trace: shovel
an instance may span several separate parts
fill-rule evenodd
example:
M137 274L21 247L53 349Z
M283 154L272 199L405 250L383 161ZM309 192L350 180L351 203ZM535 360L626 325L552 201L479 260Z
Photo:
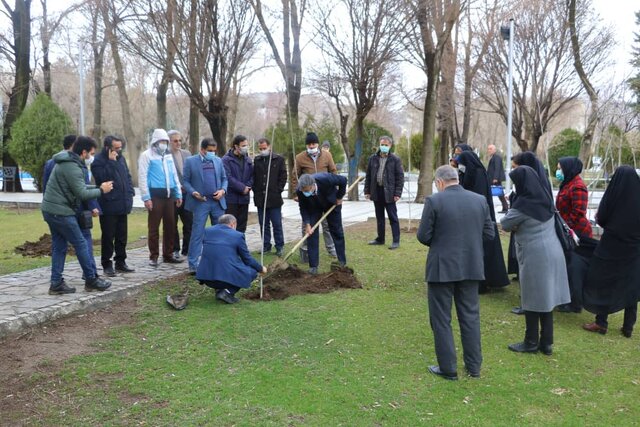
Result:
M283 258L276 260L269 265L268 270L270 272L267 277L271 275L277 271L286 270L290 265L285 261L298 250L307 239L311 235L336 207L336 205L332 205L314 225L311 229L311 233L305 234L287 254ZM360 176L345 190L347 195L364 177Z

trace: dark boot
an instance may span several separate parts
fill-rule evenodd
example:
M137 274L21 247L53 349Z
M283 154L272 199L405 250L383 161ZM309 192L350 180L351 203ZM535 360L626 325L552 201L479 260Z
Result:
M101 292L107 290L111 286L111 282L98 277L94 277L96 278L85 280L85 292L99 291Z

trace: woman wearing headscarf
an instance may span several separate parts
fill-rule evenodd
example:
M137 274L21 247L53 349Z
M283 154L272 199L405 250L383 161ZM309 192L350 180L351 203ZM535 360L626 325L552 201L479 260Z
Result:
M525 312L526 328L524 341L509 345L511 351L535 353L539 350L546 355L552 355L553 335L553 310L557 305L567 303L570 299L564 254L555 231L553 202L543 185L537 172L529 166L519 166L509 174L516 188L517 196L511 208L501 221L502 228L515 234L515 243L520 275L521 305Z
M567 264L571 298L571 303L559 306L557 311L579 313L582 309L582 289L588 266L589 260L597 243L592 237L592 229L591 224L587 218L588 198L588 190L580 176L583 166L582 162L576 157L561 157L558 163L556 173L556 178L560 183L559 191L556 197L556 207L559 213L566 223L578 236L580 240L580 244L574 253L565 253Z
M606 334L608 327L608 314L624 309L624 319L621 333L630 339L636 321L637 313L637 303L640 298L640 196L640 177L631 166L620 166L615 172L601 200L596 217L597 223L605 229L591 259L583 295L585 308L596 315L595 322L583 325L584 330Z
M552 187L545 168L541 161L536 156L533 152L527 151L516 154L512 158L512 170L520 166L529 166L538 174L541 185L548 193L551 198L553 198ZM511 233L508 251L507 270L509 274L515 274L517 279L519 273L518 262L517 260L515 246L514 233ZM524 310L520 307L514 307L511 311L515 314L521 315L524 314ZM516 192L512 192L509 196L510 203L513 204L517 197Z
M490 217L495 224L496 219L488 177L484 166L476 154L471 151L463 151L456 157L458 165L460 177L460 184L465 189L481 195L485 197L489 206ZM489 287L503 287L510 283L506 270L502 248L497 225L495 225L495 238L484 242L484 254L485 280L480 283L480 292L486 292Z

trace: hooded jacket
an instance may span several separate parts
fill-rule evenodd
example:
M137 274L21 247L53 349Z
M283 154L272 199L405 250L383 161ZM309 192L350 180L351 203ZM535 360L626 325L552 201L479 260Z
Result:
M53 157L55 165L46 186L41 207L42 211L53 215L68 216L73 216L82 203L93 199L97 199L102 193L100 189L93 186L86 186L85 179L84 165L82 160L78 154L68 151L62 151Z
M180 187L180 182L171 152L167 150L162 154L158 153L157 144L158 140L152 139L147 150L142 153L138 161L138 182L143 203L153 197L182 199L182 195Z

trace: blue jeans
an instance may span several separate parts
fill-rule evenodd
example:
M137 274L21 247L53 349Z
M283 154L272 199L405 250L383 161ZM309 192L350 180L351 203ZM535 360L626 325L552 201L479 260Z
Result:
M276 249L284 248L284 239L282 223L281 207L267 208L266 211L266 217L264 220L265 230L262 229L263 223L263 213L264 209L259 207L258 210L258 218L262 234L263 234L263 247L266 252L271 251L271 225L273 229L274 240Z
M78 225L75 215L69 216L54 215L43 211L44 220L48 223L52 238L52 254L51 277L51 285L56 286L62 282L62 272L63 274L68 242L74 247L76 254L84 275L87 280L93 280L96 276L96 270L95 261L93 257L89 255L89 249L85 235ZM90 231L88 229L89 239L91 239Z
M221 207L218 201L207 199L207 201L198 203L193 211L193 220L188 252L188 259L189 267L193 269L197 268L202 251L203 245L203 239L207 218L211 220L211 225L216 225L220 216L224 214L224 211Z
M330 233L334 243L338 261L346 265L346 253L344 233L342 225L341 210L342 206L338 205L327 217ZM308 247L309 267L318 267L319 263L319 232L317 227L311 236L307 239ZM311 227L322 217L323 212L313 212L311 215Z

